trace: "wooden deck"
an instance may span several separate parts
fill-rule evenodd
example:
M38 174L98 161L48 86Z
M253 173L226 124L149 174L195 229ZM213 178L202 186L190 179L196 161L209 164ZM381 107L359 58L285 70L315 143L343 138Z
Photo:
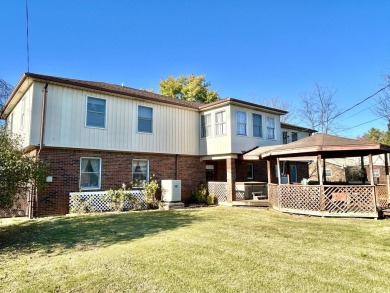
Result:
M233 208L234 206L238 207L240 206L253 207L270 207L268 199L263 199L265 200L241 200L233 201L232 204Z

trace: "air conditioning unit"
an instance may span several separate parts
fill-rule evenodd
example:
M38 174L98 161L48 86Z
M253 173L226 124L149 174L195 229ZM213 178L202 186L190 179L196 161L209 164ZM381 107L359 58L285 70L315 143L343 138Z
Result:
M165 202L181 202L181 180L161 180L162 196L162 201Z

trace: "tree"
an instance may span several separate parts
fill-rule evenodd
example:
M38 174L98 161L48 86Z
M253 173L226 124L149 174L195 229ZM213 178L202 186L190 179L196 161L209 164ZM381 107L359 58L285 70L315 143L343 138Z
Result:
M11 92L12 92L13 88L11 85L4 80L0 78L0 109L2 108Z
M44 162L33 156L25 156L20 143L20 138L17 137L4 128L0 126L0 208L10 208L20 195L26 192L29 188L36 188L40 191L45 185L45 180L47 172L47 167Z
M315 88L312 92L308 93L301 93L301 109L299 110L302 121L304 123L309 127L323 133L336 133L338 128L340 127L335 117L340 114L335 98L336 91L320 86L316 84Z
M287 102L282 100L277 97L274 98L266 99L261 103L262 105L286 111L289 112L286 114L281 116L281 122L290 123L294 120L295 120L296 115L296 111L295 109L290 102Z
M160 84L159 92L164 95L180 99L196 102L209 103L215 101L219 99L218 93L214 91L209 89L210 83L205 81L207 80L204 75L197 76L192 74L190 75L182 75L177 78L170 76L166 79L160 81L159 86Z
M387 120L388 124L390 123L390 76L387 76L386 79L388 86L386 89L384 89L376 100L377 104L375 105L373 110L376 115Z

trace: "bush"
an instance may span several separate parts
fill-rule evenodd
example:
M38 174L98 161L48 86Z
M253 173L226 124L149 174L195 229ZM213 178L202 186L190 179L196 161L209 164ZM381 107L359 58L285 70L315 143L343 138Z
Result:
M195 188L192 192L192 201L196 203L203 204L203 203L207 203L207 189L202 183L199 187Z
M144 197L145 195L145 200L148 209L155 209L159 207L159 200L158 202L155 196L159 186L156 180L154 180L151 178L149 183L145 183L147 182L145 181L142 182Z
M95 207L93 203L93 197L85 198L83 198L80 194L76 193L71 196L71 202L73 202L73 206L70 211L72 213L84 213L93 212L95 211Z

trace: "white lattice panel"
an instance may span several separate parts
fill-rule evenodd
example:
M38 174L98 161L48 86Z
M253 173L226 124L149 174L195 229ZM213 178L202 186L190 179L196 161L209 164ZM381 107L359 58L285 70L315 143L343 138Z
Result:
M227 200L227 193L228 189L227 182L208 182L208 190L209 194L213 193L219 202L226 202Z
M311 186L307 185L303 186L299 185L281 185L278 187L279 201L280 208L295 209L305 211L316 211L320 210L320 186Z
M79 211L81 210L94 212L93 211L101 212L113 210L107 197L108 193L107 191L102 191L100 192L84 192L70 193L69 207L71 211L73 210ZM146 209L147 205L146 204L144 195L142 190L134 190L125 192L130 193L135 197L135 202L131 203L127 200L125 201L124 210L137 208L138 209Z

